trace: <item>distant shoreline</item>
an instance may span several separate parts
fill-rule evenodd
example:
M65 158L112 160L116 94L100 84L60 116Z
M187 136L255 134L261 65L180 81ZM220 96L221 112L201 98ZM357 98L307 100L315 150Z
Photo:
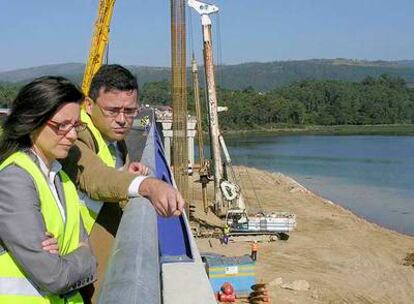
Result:
M245 135L247 136L252 135L307 135L380 135L405 136L414 135L414 124L397 124L393 125L349 125L327 126L283 126L255 127L250 129L236 130L224 130L223 133L228 136Z

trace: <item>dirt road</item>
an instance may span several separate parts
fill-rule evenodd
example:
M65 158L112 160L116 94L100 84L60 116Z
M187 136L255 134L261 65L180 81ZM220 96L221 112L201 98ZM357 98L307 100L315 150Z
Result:
M403 266L403 259L410 253L414 252L414 238L391 231L368 222L341 207L319 197L307 190L290 178L280 174L275 174L250 168L238 167L247 201L255 202L258 197L262 207L268 211L290 211L295 213L297 218L297 228L290 236L289 241L279 241L259 244L257 267L257 279L269 283L269 290L273 303L402 303L414 303L414 266ZM250 252L250 244L246 242L231 242L225 246L215 239L196 239L201 252L212 251L228 255L242 255ZM196 202L200 205L201 187L198 183L193 193ZM291 288L298 290L288 289L293 282L299 286ZM254 183L256 193L251 189ZM258 208L256 204L250 208Z

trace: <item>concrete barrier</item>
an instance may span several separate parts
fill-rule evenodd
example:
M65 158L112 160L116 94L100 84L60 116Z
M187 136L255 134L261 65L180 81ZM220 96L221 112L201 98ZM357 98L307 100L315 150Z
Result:
M99 304L109 303L182 304L191 303L216 304L215 298L193 237L191 233L189 223L185 215L179 217L165 218L157 216L150 202L142 197L131 200L124 212L117 235L111 258L98 299ZM166 161L161 139L152 114L151 126L148 132L141 162L148 166L157 178L174 185L173 177L167 161Z

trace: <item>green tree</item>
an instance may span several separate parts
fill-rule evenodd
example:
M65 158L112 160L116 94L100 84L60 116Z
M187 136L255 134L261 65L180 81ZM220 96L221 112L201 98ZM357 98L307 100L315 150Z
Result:
M141 94L141 100L143 104L162 105L171 105L171 86L169 80L161 80L163 81L148 82L143 85Z

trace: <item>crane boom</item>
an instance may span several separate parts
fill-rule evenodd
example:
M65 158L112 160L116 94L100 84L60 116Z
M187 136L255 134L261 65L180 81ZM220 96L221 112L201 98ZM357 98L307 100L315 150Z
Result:
M84 76L82 84L82 89L85 94L89 94L88 93L92 78L97 71L102 65L106 47L107 47L109 41L109 37L110 25L114 6L116 0L100 0L99 4L98 15L95 23L95 27L94 34L92 38L91 45L89 52L88 60L86 64L85 69Z

